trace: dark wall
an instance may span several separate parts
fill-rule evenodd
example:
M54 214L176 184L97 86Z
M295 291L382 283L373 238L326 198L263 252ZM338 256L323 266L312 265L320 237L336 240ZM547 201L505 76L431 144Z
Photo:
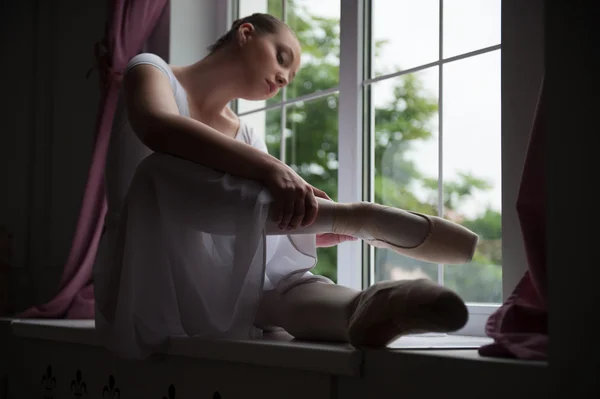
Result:
M503 196L502 211L503 233L503 294L507 299L527 268L519 220L516 211L516 205L525 155L531 130L533 116L540 88L541 81L544 70L544 0L502 0L502 58L501 62L502 112L502 186Z
M0 224L7 226L14 235L14 253L10 263L13 267L15 306L19 310L31 304L49 299L55 293L62 268L67 257L78 216L91 158L99 93L96 73L86 80L86 73L94 63L94 43L102 37L106 12L104 2L22 0L1 3L2 20L1 29L3 61L0 65L3 84L0 137Z

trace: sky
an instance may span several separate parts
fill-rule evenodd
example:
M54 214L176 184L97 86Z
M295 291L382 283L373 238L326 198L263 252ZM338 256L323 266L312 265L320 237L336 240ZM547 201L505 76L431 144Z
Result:
M501 125L500 50L443 65L443 157L444 179L452 179L459 172L467 172L491 182L493 189L484 194L480 193L459 210L466 215L475 216L490 204L495 210L501 210L501 162L500 141ZM439 60L439 0L373 0L373 34L375 40L384 39L388 41L373 67L386 73L415 67ZM487 47L500 44L501 0L444 0L443 59ZM415 147L410 155L420 170L433 177L438 177L438 124L437 115L431 123L436 139ZM295 0L300 4L308 6L312 15L340 18L340 0ZM416 73L428 93L437 99L439 94L438 68L434 67ZM384 80L374 84L373 97L376 106L384 104L392 95L393 80ZM242 0L241 4L255 8L265 0Z

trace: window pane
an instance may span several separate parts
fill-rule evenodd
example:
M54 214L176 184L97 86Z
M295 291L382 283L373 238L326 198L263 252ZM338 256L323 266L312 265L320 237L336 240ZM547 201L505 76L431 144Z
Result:
M282 11L282 0L239 0L239 14L238 18L246 17L254 13L267 13L277 17L283 20ZM242 99L238 99L238 112L241 113L247 112L273 104L282 102L282 95L280 91L276 96L266 101L250 101Z
M308 183L326 192L332 199L337 200L338 166L338 93L322 98L305 102L296 103L287 107L286 121L286 163L299 173ZM318 248L318 263L313 272L337 281L337 246L328 248Z
M236 112L241 113L251 112L255 110L261 109L267 106L274 104L281 103L283 98L281 91L277 95L265 101L264 100L258 101L254 101L239 99L237 101L238 107Z
M495 45L501 44L501 0L453 0L444 2L443 7L444 50L443 52L444 58L452 57L464 53Z
M443 103L443 165L445 217L454 220L480 234L480 242L473 261L466 265L445 265L445 285L457 291L467 302L502 303L501 194L501 119L500 50L450 63L444 66Z
M254 13L267 13L282 19L282 0L238 0L239 8L239 14L238 18L248 16Z
M371 20L372 40L372 65L371 78L407 69L439 60L439 0L372 0Z
M438 202L438 68L434 67L415 73L380 81L372 85L372 100L374 109L375 149L375 202L381 204L437 216ZM391 250L375 248L375 259L374 272L376 281L407 279L427 277L437 281L437 264L419 261L397 254Z
M242 120L254 129L256 133L265 139L269 154L280 159L281 137L281 108L265 111L261 111L245 115L239 118Z
M288 87L287 92L287 98L291 99L296 97L337 86L339 82L340 18L340 0L299 0L291 1L287 0L287 22L298 38L302 48L302 63L296 77Z

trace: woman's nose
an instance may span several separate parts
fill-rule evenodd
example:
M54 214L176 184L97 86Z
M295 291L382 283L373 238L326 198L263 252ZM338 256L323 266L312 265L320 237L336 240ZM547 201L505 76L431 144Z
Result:
M279 87L283 87L287 85L287 78L286 80L284 76L278 75L277 78L277 83Z

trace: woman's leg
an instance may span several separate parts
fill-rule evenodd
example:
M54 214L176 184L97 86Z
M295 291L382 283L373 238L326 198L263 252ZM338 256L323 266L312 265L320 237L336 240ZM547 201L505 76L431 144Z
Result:
M468 313L463 301L453 292L429 280L388 281L375 284L363 291L359 291L339 285L321 282L310 282L297 284L283 294L274 290L265 292L261 300L255 323L260 326L280 326L297 339L308 340L351 342L356 347L365 346L383 347L402 335L429 332L450 332L463 328L468 318Z
M317 197L319 205L316 221L310 226L289 230L281 230L272 222L273 218L266 214L266 232L270 235L283 235L329 233L352 235L376 247L389 249L412 258L436 263L451 264L461 264L470 262L475 250L478 238L473 232L453 222L433 216L424 215L373 203L361 202L343 204ZM152 154L139 165L133 185L147 181L152 184L158 184L161 203L175 214L189 224L193 224L199 231L225 235L235 234L248 223L255 223L257 219L249 220L240 212L248 208L248 216L254 212L267 212L269 200L264 188L257 182L223 174L204 167L163 155ZM263 203L257 207L252 198ZM222 217L234 214L238 217ZM177 197L170 194L177 191Z
M126 319L122 324L129 330L137 322L130 318L130 314L144 314L147 322L165 329L156 334L171 333L172 327L191 333L220 333L233 322L235 312L245 315L238 305L246 303L248 275L257 280L262 271L253 251L263 228L256 220L268 220L269 197L259 183L242 180L167 156L155 154L143 160L132 182L119 228L118 242L112 258L119 260L104 279L107 288L114 279L118 286L107 291L109 298L136 298L136 309L126 310L127 303L110 304ZM437 285L419 280L381 283L359 292L340 286L324 283L299 284L282 293L271 291L265 293L257 319L248 312L248 322L281 326L299 338L348 340L355 345L378 344L400 334L421 329L432 331L450 329L464 320L464 304L456 295ZM326 232L354 235L376 245L392 242L396 245L412 245L409 239L425 241L416 248L430 249L441 243L437 253L457 251L464 256L464 248L448 237L445 223L397 209L369 203L343 204L322 200L317 222L304 230L287 231L275 230L280 234L316 233L309 228L322 229ZM421 218L428 223L428 232L416 234L413 222ZM206 279L209 272L226 267L229 272ZM231 245L233 235L248 237ZM246 319L235 320L242 327L246 325ZM170 316L168 327L163 321L163 316ZM151 274L147 274L147 265L153 265ZM214 237L204 238L205 233L214 233ZM112 295L121 290L129 295ZM211 251L204 251L202 245L210 247ZM137 277L143 276L143 285Z
M442 218L415 213L396 208L373 203L361 202L344 204L318 198L319 209L316 221L312 225L291 230L281 230L273 223L268 220L266 228L267 234L296 234L335 233L349 235L359 238L376 247L390 249L403 255L428 262L448 264L461 264L470 262L475 251L478 240L478 236L471 231L453 222Z
M373 238L363 226L381 210L368 203L339 203L321 198L317 198L318 206L317 218L312 225L291 230L280 230L275 223L268 221L266 228L267 235L294 234L306 234L335 233L350 235L364 239ZM395 238L398 245L405 247L413 247L419 245L426 237L429 232L429 224L426 218L398 209L396 209L397 215L394 222Z
M349 342L348 323L353 311L354 304L361 291L334 284L316 281L296 284L286 292L281 293L276 290L270 290L263 293L257 314L256 322L257 326L276 326L284 328L287 332L299 339L337 341Z
M412 258L435 263L450 264L462 264L470 262L479 239L473 232L451 221L433 216L424 215L374 203L360 202L343 204L317 197L319 208L316 220L311 226L283 231L271 222L273 218L266 214L266 233L270 235L283 235L329 233L352 235L376 247L389 249ZM132 184L158 184L161 202L186 222L195 226L198 231L226 235L236 234L247 223L255 223L256 219L248 221L240 212L247 208L250 215L258 210L253 198L262 203L259 212L267 211L269 201L264 188L257 182L228 175L162 154L153 154L146 158L139 166ZM177 196L171 195L170 191L177 192ZM234 214L239 217L224 217Z

